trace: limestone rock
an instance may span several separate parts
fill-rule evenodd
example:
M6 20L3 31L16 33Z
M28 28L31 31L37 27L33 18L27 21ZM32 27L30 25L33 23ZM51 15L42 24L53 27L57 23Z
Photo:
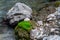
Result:
M7 15L7 19L10 19L10 24L15 23L13 22L21 20L25 18L27 18L25 17L31 18L32 9L28 6L23 3L17 3L8 11Z
M43 37L48 35L44 34L45 31L43 27L39 28L41 27L36 27L36 28L31 30L30 35L30 37L32 40L37 39L35 40L43 38Z

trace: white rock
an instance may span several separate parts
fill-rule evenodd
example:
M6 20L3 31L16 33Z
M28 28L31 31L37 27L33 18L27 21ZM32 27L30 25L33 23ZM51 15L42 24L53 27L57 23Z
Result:
M48 18L47 21L52 20L56 20L56 18L55 14L50 14L46 17Z
M43 25L43 22L41 21L37 21L38 26L39 25Z
M55 29L53 28L51 28L51 32L55 31Z
M8 11L7 15L7 19L10 19L10 24L14 23L16 21L23 20L21 19L27 18L31 18L32 9L28 6L23 3L17 3ZM20 15L15 15L15 14L19 14Z
M37 36L39 32L37 29L33 29L32 31L31 29L31 35L30 36L34 38L37 38Z
M54 17L56 16L53 14L49 14L47 17L47 18Z
M30 34L31 39L36 39L34 38L39 39L43 37L48 35L43 34L45 30L42 28L34 28L36 29L32 29L30 33L31 35Z
M25 18L24 21L30 21L30 19L29 18Z
M8 12L7 14L9 16L13 15L13 14L15 14L15 13L22 13L22 14L27 14L28 15L29 14L29 15L32 13L32 9L23 3L17 3ZM27 14L27 13L29 13Z
M47 19L47 21L52 20L52 18L48 18L50 19Z

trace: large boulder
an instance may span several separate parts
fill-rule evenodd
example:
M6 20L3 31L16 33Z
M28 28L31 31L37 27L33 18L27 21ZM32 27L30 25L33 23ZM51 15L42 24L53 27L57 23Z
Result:
M15 33L18 38L19 36L19 40L30 40L30 30L32 29L32 25L31 25L30 21L28 21L24 20L24 21L18 23L18 24L15 28Z
M27 17L27 18L31 18L32 9L28 6L23 3L19 3L21 2L17 3L8 11L7 15L7 19L10 19L9 23L11 24L15 22L16 21L22 20L23 19Z

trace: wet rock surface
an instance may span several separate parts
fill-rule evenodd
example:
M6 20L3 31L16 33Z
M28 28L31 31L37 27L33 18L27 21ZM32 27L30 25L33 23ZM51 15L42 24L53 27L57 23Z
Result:
M4 24L0 24L0 40L15 40L14 30L6 25Z

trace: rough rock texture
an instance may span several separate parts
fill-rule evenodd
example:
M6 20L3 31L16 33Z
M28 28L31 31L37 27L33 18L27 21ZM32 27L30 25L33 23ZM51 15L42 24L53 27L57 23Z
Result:
M46 20L46 17L50 14L54 13L56 11L55 8L56 7L50 6L46 7L45 7L41 9L42 10L35 12L37 11L33 11L33 15L32 13L34 19L33 20L37 21L40 20L44 20L42 21ZM53 10L53 11L52 12L52 10Z
M42 38L44 39L42 40L60 40L60 36L56 35L51 35L47 37Z
M19 27L19 26L17 26L15 27L15 33L17 37L20 37L17 39L24 40L25 39L25 40L30 40L30 30L29 31ZM31 25L32 28L35 28L35 22L32 21L30 21L32 25ZM28 26L28 24L26 24L25 26ZM21 26L22 27L23 25ZM24 23L23 23L24 24ZM34 26L34 27L33 27ZM30 28L31 29L31 28Z
M21 27L16 27L15 30L16 40L30 40L30 36L28 32L27 31L20 28Z
M11 24L15 22L15 21L19 21L24 19L25 18L31 18L32 9L28 6L23 3L19 3L21 2L17 3L8 11L7 15L7 19L10 19L9 23Z

